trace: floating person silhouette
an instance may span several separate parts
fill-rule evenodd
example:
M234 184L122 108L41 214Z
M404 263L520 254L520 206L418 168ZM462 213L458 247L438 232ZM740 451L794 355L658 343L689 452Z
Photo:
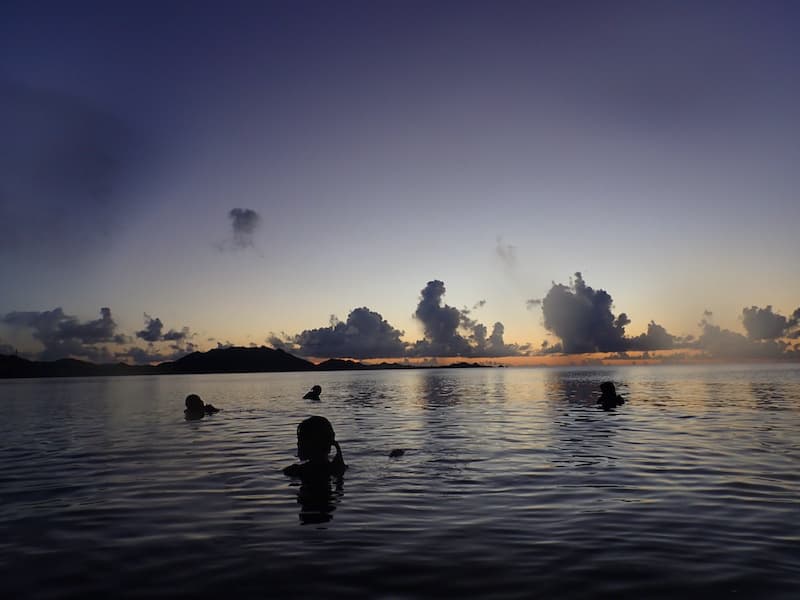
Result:
M601 394L597 401L605 411L618 406L619 406L625 403L624 398L616 393L614 382L607 381L600 384Z
M320 400L320 396L322 389L320 385L314 385L309 392L306 393L303 397L303 399L313 400L318 401Z
M297 456L303 462L289 466L283 470L285 475L300 478L304 480L319 478L325 479L333 476L340 477L348 467L344 462L341 448L335 438L335 433L329 420L321 416L311 416L300 423L297 428ZM333 446L336 450L336 454L333 459L329 461L329 454Z
M191 394L186 397L185 402L186 408L184 412L186 420L196 420L201 419L206 415L214 414L220 410L210 404L205 404L197 394Z

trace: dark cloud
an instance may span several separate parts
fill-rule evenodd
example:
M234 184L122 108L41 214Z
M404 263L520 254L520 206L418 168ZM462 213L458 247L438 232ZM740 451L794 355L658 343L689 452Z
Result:
M662 350L675 348L679 338L668 333L664 327L655 323L653 320L649 322L647 332L630 339L629 344L629 348L635 350Z
M12 312L5 315L0 322L13 328L29 330L33 338L43 344L44 350L36 357L42 360L52 360L68 357L84 358L97 362L112 360L113 356L106 348L97 347L103 343L121 344L127 342L129 338L116 332L117 324L113 319L109 308L101 308L101 318L81 323L77 317L66 315L60 307L51 311L33 312Z
M229 211L228 216L231 221L233 235L230 246L234 249L243 249L254 246L253 237L260 224L260 217L258 213L251 209L235 208Z
M445 288L444 283L438 280L429 281L421 293L421 297L414 315L423 325L425 338L415 343L411 351L415 356L458 356L483 357L516 356L527 352L530 347L504 343L504 325L499 322L494 324L491 335L487 335L488 331L486 326L470 318L470 311L465 308L461 310L443 303ZM482 301L478 303L481 307L486 302Z
M788 318L773 312L772 306L769 305L762 309L755 306L743 309L742 318L743 325L747 333L747 337L752 340L773 340L784 337L792 337L800 316L800 307Z
M163 334L163 323L159 318L151 317L146 313L144 314L145 322L145 329L136 332L136 337L147 342L172 341L182 341L191 336L189 328L185 326L180 332L172 329Z
M68 260L77 253L111 241L117 229L123 225L130 206L121 192L132 178L132 168L143 163L141 145L127 125L114 116L88 104L83 100L56 92L35 89L8 82L0 82L0 237L0 250L44 257L51 261Z
M442 299L446 290L443 282L439 280L428 281L425 288L421 289L421 296L414 317L420 321L423 326L425 339L417 342L415 346L415 354L425 356L468 356L472 354L470 342L458 332L465 315L458 309L443 303Z
M612 312L613 299L605 290L595 290L587 285L578 271L570 285L554 284L541 302L545 328L560 338L564 353L612 352L623 351L627 346L624 327L631 322L625 313L621 313L616 318Z
M268 340L273 347L298 352L304 356L366 359L364 358L389 358L405 356L406 346L400 339L404 332L394 328L378 313L363 307L352 310L349 314L346 321L342 322L332 315L330 326L314 329L306 330L295 336L281 338L273 335Z

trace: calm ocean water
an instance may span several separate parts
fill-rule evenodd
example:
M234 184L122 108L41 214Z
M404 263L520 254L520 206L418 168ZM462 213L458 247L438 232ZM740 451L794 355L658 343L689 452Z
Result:
M469 596L500 598L800 598L800 367L762 365L543 369L495 369L182 376L0 381L0 591L4 598L116 597L123 598L214 597L384 597ZM295 461L295 425L311 413L331 419L350 468L341 483L310 491L281 475L281 469ZM613 412L598 410L591 395L605 379L614 380L629 403ZM183 398L192 391L225 411L200 421L183 420ZM324 387L320 403L300 399L315 382ZM407 450L401 458L387 457L395 447Z

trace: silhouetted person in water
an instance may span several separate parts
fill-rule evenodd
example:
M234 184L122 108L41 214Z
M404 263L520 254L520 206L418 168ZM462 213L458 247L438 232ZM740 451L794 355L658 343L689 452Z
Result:
M625 403L624 398L616 393L616 390L613 382L607 381L600 384L601 394L596 403L600 404L603 409L606 410L619 406Z
M335 433L331 424L324 416L311 416L300 423L297 429L297 456L303 462L292 465L284 469L284 474L291 477L298 477L304 480L316 478L328 478L332 476L341 476L347 467L343 459L341 448L335 438ZM336 450L336 454L333 460L329 460L329 454L333 446Z
M314 385L309 392L306 393L303 397L303 399L306 399L318 401L320 400L320 396L322 389L320 385Z
M186 407L185 411L185 418L188 420L196 420L201 419L206 416L220 411L211 404L205 404L199 396L195 394L191 394L186 397L185 402Z

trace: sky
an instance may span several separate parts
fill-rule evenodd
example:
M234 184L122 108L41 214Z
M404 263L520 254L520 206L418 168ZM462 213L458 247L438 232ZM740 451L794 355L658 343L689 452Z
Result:
M313 357L494 356L544 353L737 347L747 355L796 350L800 300L800 201L800 36L795 35L800 9L794 2L414 2L16 2L0 5L0 351L32 357L150 362L223 345L270 345Z

